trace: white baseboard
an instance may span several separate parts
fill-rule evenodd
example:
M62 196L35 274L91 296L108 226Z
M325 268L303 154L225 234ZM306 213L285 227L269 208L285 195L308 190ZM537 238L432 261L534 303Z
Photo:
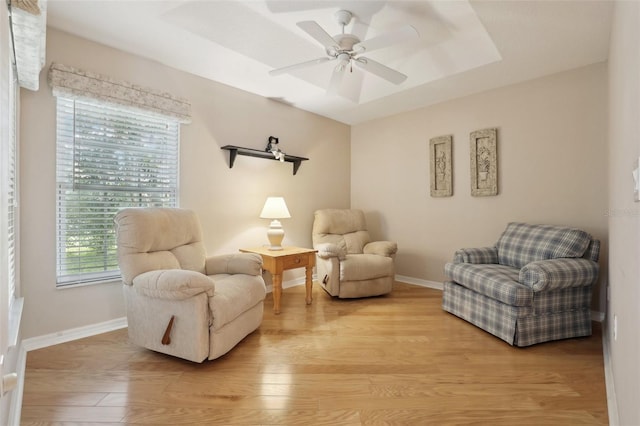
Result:
M401 282L415 285L430 288L439 290L443 290L443 283L420 279L401 275L396 275L394 280Z
M20 425L22 401L23 396L27 354L30 351L95 335L127 327L127 319L124 317L104 322L62 331L41 336L25 339L21 342L18 356L16 370L18 377L18 383L16 388L13 393L10 407L8 420L10 425Z
M283 289L285 289L305 284L306 279L305 277L301 277L293 280L283 281L282 285ZM266 286L267 292L269 293L273 291L273 287L271 284ZM315 281L315 277L312 277L313 281Z
M24 387L24 379L26 371L26 361L27 353L22 344L20 344L16 367L16 371L18 378L18 382L16 388L13 390L9 409L8 422L9 425L21 425L21 411Z
M99 323L90 325L57 332L41 336L25 339L21 343L26 352L54 345L71 341L104 333L127 327L127 317L123 317Z
M604 361L605 383L606 389L609 424L612 426L619 426L619 417L617 405L617 399L615 389L615 384L613 374L613 369L611 355L611 341L606 323L605 321L602 325L603 363Z
M395 280L399 282L430 288L440 290L444 289L442 283L405 276L399 275L395 275ZM283 282L283 289L306 284L305 283L305 277L300 277L300 278ZM267 285L267 292L272 292L272 285ZM317 283L317 278L314 274L313 281Z

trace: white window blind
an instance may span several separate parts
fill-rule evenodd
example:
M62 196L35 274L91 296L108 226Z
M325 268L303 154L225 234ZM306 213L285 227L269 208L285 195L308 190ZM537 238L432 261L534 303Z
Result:
M10 66L10 73L9 98L9 106L10 114L7 168L7 245L9 297L9 307L11 307L16 295L16 286L17 278L16 273L17 267L17 250L16 243L17 239L16 235L17 231L17 210L18 206L17 191L17 91L18 85L17 78L14 67Z
M179 153L179 124L176 119L137 112L97 101L92 102L57 97L57 282L59 286L119 278L113 217L121 207L173 207L177 205Z

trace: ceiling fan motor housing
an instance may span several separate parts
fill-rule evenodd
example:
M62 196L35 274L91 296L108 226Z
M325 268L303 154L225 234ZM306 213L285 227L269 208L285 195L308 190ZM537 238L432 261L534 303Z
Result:
M352 51L354 45L360 42L359 38L354 35L350 34L341 34L334 36L334 38L339 47L341 51Z

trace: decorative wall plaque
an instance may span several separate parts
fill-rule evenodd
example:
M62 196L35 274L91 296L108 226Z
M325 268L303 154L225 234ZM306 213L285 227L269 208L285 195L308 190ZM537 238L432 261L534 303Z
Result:
M488 196L497 195L498 191L497 184L497 174L498 170L497 163L497 129L492 128L471 132L470 137L470 144L471 194L473 196Z
M452 135L441 136L430 139L430 193L432 197L445 197L452 196L452 161L451 157L452 149Z

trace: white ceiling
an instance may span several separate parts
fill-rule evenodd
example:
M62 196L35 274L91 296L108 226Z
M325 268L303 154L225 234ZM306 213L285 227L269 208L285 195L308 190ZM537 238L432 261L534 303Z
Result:
M612 8L612 1L410 1L325 0L207 1L178 0L48 0L47 20L49 26L213 80L349 124L354 124L506 85L607 60ZM274 77L268 75L269 70L325 56L323 47L295 25L297 21L314 20L332 36L342 32L333 15L339 8L351 11L355 17L345 31L365 40L406 25L412 25L421 36L417 40L368 53L369 57L407 75L407 80L397 86L355 67L347 74L337 95L328 95L326 91L335 61Z

